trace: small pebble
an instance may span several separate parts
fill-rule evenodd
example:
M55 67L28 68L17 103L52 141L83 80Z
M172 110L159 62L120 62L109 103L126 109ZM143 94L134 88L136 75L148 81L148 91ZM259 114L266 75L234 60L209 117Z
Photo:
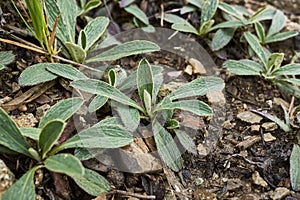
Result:
M275 141L276 140L276 136L275 138L271 133L267 133L263 135L264 141L267 142Z
M282 187L278 187L278 189L277 187L271 196L272 200L280 200L287 196L291 193L289 189Z
M278 125L274 122L265 122L267 123L263 123L262 126L265 130L265 131L269 131L270 132L275 130L278 129Z
M260 128L260 125L251 125L251 132L259 132Z
M264 187L267 187L268 186L267 182L263 179L257 171L255 171L252 175L252 179L254 184Z
M249 111L244 111L246 112L242 112L237 115L238 118L243 121L247 122L251 124L259 123L263 118L260 116Z

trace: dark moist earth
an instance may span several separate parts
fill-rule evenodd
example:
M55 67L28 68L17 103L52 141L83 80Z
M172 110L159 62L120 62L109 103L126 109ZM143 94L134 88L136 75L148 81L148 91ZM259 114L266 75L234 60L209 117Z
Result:
M255 110L265 110L282 118L282 111L280 107L280 102L289 105L291 97L281 92L269 82L253 77L238 77L230 75L223 69L219 68L214 70L226 81L225 91L226 103L223 107L225 115L217 138L213 138L215 146L207 156L194 155L187 153L183 154L184 162L184 167L178 174L167 169L153 173L135 174L125 173L110 169L92 160L84 162L86 166L98 171L109 180L115 189L126 191L128 194L113 193L101 196L95 199L138 199L142 197L128 197L129 192L146 196L155 195L157 199L242 199L246 200L265 199L280 199L293 200L300 199L300 194L291 190L289 175L289 159L292 147L292 136L275 127L263 128L263 124L270 121L263 119L254 123L244 122L238 115L244 111ZM18 98L31 88L18 86L18 78L21 71L32 64L45 61L44 57L36 53L1 42L0 51L11 50L16 56L16 62L8 66L8 68L0 72L0 100L4 101ZM20 126L35 126L43 112L60 100L72 96L71 92L67 86L60 81L43 93L39 98L10 109L10 114ZM52 175L45 170L37 173L36 178L42 176L37 191L41 199L94 199L83 191L71 180L59 175ZM24 25L8 1L1 1L0 5L5 14L6 25L0 28L0 37L15 40L10 34L11 26L24 29ZM0 157L15 175L18 180L34 163L26 157L1 154ZM119 9L117 4L108 2L107 7L110 11L115 23L108 29L114 33L132 26L130 15ZM299 9L300 1L295 3L289 3L293 1L270 1L270 5L281 9L284 2L285 13L294 24L299 25ZM172 67L176 66L176 70L183 70L187 64L186 60L172 56L164 56L157 54L147 55L150 62L156 62ZM299 50L299 37L277 44L271 45L272 50L286 53L285 62L289 62L295 50ZM237 38L224 49L229 58L240 59L245 57L244 47ZM160 12L161 1L144 1L140 4L150 17L152 24L159 26L159 21L155 20L154 15ZM194 138L199 152L203 142L209 138L209 120L205 119L201 128ZM255 11L267 3L259 1L228 1L228 3L237 3ZM115 62L130 69L135 66L141 57L131 57ZM171 2L164 2L167 11L184 5L181 1ZM12 33L23 39L32 42L36 42L25 33L18 31ZM74 133L75 129L73 121L69 120L65 135ZM218 66L222 66L222 61L203 44L206 49L214 59ZM195 25L199 16L195 13L188 16ZM262 139L265 133L271 134L269 142ZM185 75L185 80L191 80L196 77ZM295 105L300 104L297 99ZM104 116L98 113L102 119ZM193 34L188 36L194 38ZM26 98L30 100L31 96Z

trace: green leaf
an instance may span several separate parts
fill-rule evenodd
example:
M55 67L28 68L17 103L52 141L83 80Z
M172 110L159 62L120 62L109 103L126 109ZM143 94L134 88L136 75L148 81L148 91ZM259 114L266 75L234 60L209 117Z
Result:
M204 0L188 0L188 3L193 5L200 9L202 8L204 2L202 1Z
M288 31L290 32L285 32L276 34L271 36L266 37L265 42L265 43L269 43L281 41L286 40L293 37L297 36L299 33L296 31Z
M71 154L65 153L59 153L61 154L54 155L47 158L44 162L45 167L50 171L54 172L59 173L65 174L71 177L75 176L79 176L84 175L84 168L80 160Z
M248 32L246 32L245 31L244 36L248 43L256 54L260 59L265 67L267 66L267 60L266 55L262 47L259 42L252 33Z
M90 49L91 47L95 45L95 44L100 38L103 35L109 24L109 19L106 17L96 17L96 18L92 20L85 26L84 30L86 41L86 45L83 47L85 51L91 50ZM81 40L82 35L80 35L79 37Z
M76 80L71 83L72 86L78 89L94 94L100 95L116 101L123 104L131 106L143 112L144 112L143 108L137 105L137 103L132 100L120 91L107 83L102 81L91 79L88 79L84 80Z
M124 8L126 12L127 12L133 15L141 21L146 25L149 25L149 21L147 16L146 15L140 8L135 5L130 5Z
M234 35L236 29L234 28L225 29L219 29L215 34L212 41L211 45L211 49L214 51L220 50L221 49L227 45L230 42Z
M83 29L79 32L78 41L78 45L82 47L84 50L86 47L87 43L87 39L85 31Z
M137 71L134 71L120 84L119 89L122 91L129 89L135 88L136 86L137 75ZM160 66L151 65L152 70L154 78L154 82L155 86L154 86L155 93L156 95L159 89L163 78L162 75L163 68Z
M118 83L117 79L117 75L115 69L110 69L108 73L109 84L114 87L116 87L117 81Z
M10 51L0 51L0 70L4 68L4 65L7 65L11 63L15 60L15 55Z
M40 133L41 133L41 129L39 128L19 128L20 131L23 136L26 137L30 138L34 140L38 141Z
M84 175L79 176L77 175L72 177L78 186L80 187L89 194L93 196L98 196L109 191L110 190L110 186L108 181L106 179L96 172L93 171L86 168L85 167L85 171Z
M207 34L209 32L215 21L214 20L210 20L205 22L201 25L199 33L200 36Z
M101 153L101 149L92 149L80 148L76 148L74 152L74 156L76 156L79 160L83 161L88 160L92 158L95 158L97 154Z
M122 126L122 124L119 118L117 117L111 117L104 119L99 122L92 127L100 127L106 125L115 125Z
M184 148L189 152L195 154L193 155L197 155L196 145L195 144L193 140L186 132L176 129L174 130L179 141Z
M267 37L271 36L277 33L285 26L286 22L285 16L283 12L279 10L276 10L276 11L273 17L272 22L267 34Z
M211 116L213 113L212 109L205 103L201 101L197 100L181 100L183 101L179 101L168 103L160 104L155 110L155 111L164 110L175 110L175 109L188 111L193 113L199 116Z
M218 8L227 13L242 21L246 19L243 16L235 7L223 2L220 2L218 6Z
M31 146L26 142L16 124L2 108L0 108L0 144L14 151L18 152L27 156L31 157L30 152L29 154L28 150Z
M183 32L192 33L198 35L199 35L199 33L196 28L191 25L190 23L186 22L184 23L177 23L173 24L171 28L175 30Z
M56 65L61 66L65 64L53 63L40 63L31 66L25 69L21 74L19 78L19 84L23 86L29 86L36 85L40 83L42 83L53 80L58 77L54 74L45 69L51 65Z
M272 75L276 76L283 75L299 75L300 73L300 64L296 63L290 63L292 64L288 64L281 67L273 72Z
M0 145L0 153L7 154L15 155L18 154L17 152L13 151L8 148L4 146Z
M270 9L266 7L260 9L253 15L251 17L248 21L250 22L248 23L254 23L265 20L269 20L272 19L276 11L272 9Z
M169 98L172 100L184 98L188 97L199 96L207 94L209 92L219 91L223 90L224 86L224 82L222 79L214 77L203 77L194 80L180 87L176 90L174 91L166 97L164 98Z
M268 72L268 73L271 72L271 73L275 70L279 69L283 61L284 57L284 53L272 53L268 58L267 66Z
M70 42L66 42L65 44L64 42L64 45L68 51L71 56L72 60L79 63L83 63L84 59L85 61L86 55L86 51L80 46L74 43Z
M117 102L113 102L117 105L113 105L111 106L116 107L116 110L118 114L121 119L122 123L123 123L127 130L132 131L132 132L135 131L140 123L140 115L138 110L134 108L130 107L127 106L122 104L118 104Z
M270 114L265 111L260 111L252 110L252 112L254 112L263 116L276 123L280 128L286 132L290 132L291 130L290 126L288 125L290 124L285 124L285 122L277 117Z
M53 64L49 64L46 69L52 73L65 78L72 80L83 79L87 79L88 77L86 76L80 71L74 67L73 67L70 65L63 64L59 65Z
M300 98L300 92L299 87L297 87L289 83L287 83L284 81L276 81L275 83L279 88L280 90L289 94L291 94L297 98Z
M223 22L218 24L214 26L209 29L209 32L217 29L226 28L235 28L245 25L242 22L238 21L225 21L227 22Z
M96 95L90 103L88 107L88 110L90 113L95 112L103 106L108 100L108 98L100 95Z
M152 126L155 140L158 152L160 156L166 165L170 167L173 171L178 171L182 168L182 164L181 153L178 148L175 142L169 132L155 120Z
M66 1L67 0L57 0L57 4L61 12L61 17L65 24L64 30L67 32L68 38L68 42L75 44L75 33L76 19L79 13L79 10L76 4L74 5L75 2L70 0Z
M178 121L174 119L169 119L167 122L167 129L176 129L180 127L179 121Z
M6 200L32 200L36 199L36 195L35 188L34 179L35 171L40 168L42 167L40 166L35 166L28 171L17 181L3 194L1 199Z
M86 3L83 2L84 4L81 3L81 5L82 7L83 5L82 10L79 14L79 15L83 15L87 13L91 10L95 8L96 8L101 5L102 1L101 3L101 0L91 0Z
M165 12L164 17L163 19L168 22L173 24L176 23L182 23L182 24L186 23L186 20L185 19L178 16L174 14L170 14L166 13Z
M76 97L72 98L71 98L63 100L54 105L51 109L47 111L40 121L39 126L37 127L41 128L45 126L45 124L52 120L57 119L62 119L60 120L65 121L69 118L80 108L84 101L83 100L83 99Z
M48 28L46 24L43 8L42 2L39 0L25 0L26 4L31 20L34 30L34 34L36 38L40 43L42 46L47 43L47 30Z
M228 61L224 62L223 67L227 68L231 73L238 75L257 76L261 76L261 73L265 71L264 67L256 62L251 60L238 60L240 61L232 60L226 60Z
M294 191L300 191L300 148L298 144L294 144L290 159L290 174L291 184Z
M75 148L116 148L121 147L127 145L133 141L133 136L126 130L122 127L114 124L104 124L95 126L92 127L84 130L78 134L74 136L52 150L51 153L52 154L56 153L64 149Z
M144 104L145 109L149 116L152 116L152 112L151 114L152 108L152 102L151 95L146 91L148 90L144 90L144 95L143 93L144 100L143 98Z
M255 23L255 27L256 33L261 43L264 43L265 39L265 31L261 23L260 22L256 22L258 23Z
M65 127L65 123L61 120L54 120L50 121L44 126L43 127L39 137L38 144L39 149L41 149L41 156L43 160L45 158L47 154L51 149L60 137Z
M154 43L149 41L143 40L136 40L128 42L127 42L120 45L114 47L106 51L86 60L86 63L95 62L116 60L121 58L133 55L152 52L161 50L160 49L160 47Z
M295 85L300 86L300 80L295 78L285 78L281 79L278 79L278 81L284 81Z
M197 10L197 8L195 6L191 5L186 5L180 8L180 14L183 15L187 13L193 12Z
M138 92L139 96L142 101L145 108L146 108L145 101L145 92L143 91L147 91L150 96L150 103L154 93L154 80L152 71L151 66L146 59L144 59L140 61L137 71L137 84Z
M201 25L205 23L206 22L207 22L212 19L213 15L214 16L217 9L218 8L219 0L206 0L203 5L201 9L201 21L200 23Z
M47 13L48 21L50 29L53 29L54 25L56 21L56 18L60 15L61 11L57 4L55 0L45 0L45 6ZM56 30L56 36L62 43L63 44L68 41L71 42L70 38L69 37L68 32L66 28L66 23L62 17L59 18Z

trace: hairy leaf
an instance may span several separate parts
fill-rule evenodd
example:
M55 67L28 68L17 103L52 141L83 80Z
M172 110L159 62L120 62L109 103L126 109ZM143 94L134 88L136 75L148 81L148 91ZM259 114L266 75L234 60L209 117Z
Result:
M260 76L261 74L261 72L265 71L265 70L262 65L261 65L254 61L250 60L238 60L240 61L232 60L227 60L223 65L223 67L227 68L231 73L238 75L248 75Z
M243 16L235 7L223 2L220 2L218 6L218 8L227 13L242 21L245 20Z
M40 133L41 133L41 129L39 128L33 128L29 127L31 128L27 127L29 128L19 128L19 129L21 133L24 137L27 137L34 140L38 141Z
M290 174L291 184L294 191L300 191L300 148L298 144L294 144L290 159Z
M132 100L120 91L107 83L102 81L92 79L89 79L85 80L76 80L71 83L72 86L78 89L94 94L100 95L116 101L123 104L131 106L143 112L144 111L141 107L137 105L137 103Z
M213 112L211 108L205 103L201 101L197 100L182 100L180 101L179 101L168 103L161 104L157 107L155 111L164 110L175 110L175 109L188 111L193 113L199 116L209 116L213 114Z
M50 72L46 69L48 66L53 65L63 66L65 64L53 63L40 63L31 66L25 69L21 74L19 78L19 84L23 86L29 86L36 85L40 83L42 83L53 80L58 76Z
M172 25L172 29L177 30L183 32L192 33L198 35L199 35L199 33L195 27L193 27L190 23L186 22L184 23L176 23Z
M213 15L214 16L217 9L218 8L219 0L206 0L202 6L201 11L201 25L205 23L206 22L207 22L212 19Z
M65 127L65 123L61 120L51 120L53 121L49 121L45 126L44 125L41 132L39 136L38 145L39 149L41 149L41 156L43 160L45 158L47 154L51 149L60 137Z
M108 181L98 173L86 168L85 167L85 171L84 175L78 176L79 175L72 176L72 177L78 186L79 186L85 191L89 194L93 196L99 196L99 195L107 192L110 190L110 186Z
M234 28L229 28L225 29L219 29L215 34L212 41L211 45L211 49L214 51L220 50L221 49L227 45L230 42L234 35L236 29Z
M227 22L223 22L218 24L214 26L209 29L209 32L217 29L226 28L235 28L245 25L242 22L238 21L225 21Z
M52 73L65 78L72 80L83 79L87 79L88 77L86 76L80 71L74 67L73 67L69 65L63 65L49 64L46 69L48 70Z
M55 153L60 151L64 149L75 148L116 148L121 147L127 145L134 140L131 134L126 130L122 127L114 124L109 124L105 125L101 125L94 126L92 127L84 130L66 141L59 146L53 149L54 150L50 153Z
M85 26L84 30L86 41L86 43L84 47L83 46L84 50L88 51L100 38L103 35L109 24L109 19L105 17L96 17L96 18L92 20ZM79 35L79 38L83 37L81 36L83 35Z
M164 17L163 19L168 22L173 24L176 23L182 23L182 24L186 23L186 20L185 19L178 16L174 14L170 14L166 13L165 12Z
M174 140L168 131L156 121L154 121L152 127L153 125L153 129L154 137L159 155L167 166L169 166L172 170L177 171L178 171L182 168L182 164L181 153L178 148Z
M0 70L4 69L5 65L7 65L14 61L15 59L15 55L10 51L0 51Z
M115 102L116 105L113 105L111 106L116 107L116 110L119 116L120 117L122 122L127 130L132 131L132 132L135 131L140 123L140 115L137 109Z
M47 111L40 121L39 126L37 127L41 128L47 123L52 120L56 119L60 119L64 121L65 121L69 118L80 108L84 101L83 100L83 99L76 97L72 98L71 98L63 100L54 105L51 109Z
M265 31L261 23L260 22L256 22L258 23L255 23L255 27L256 33L260 41L260 42L264 43L265 39Z
M202 77L204 78L199 78L192 81L180 87L167 96L166 98L170 98L172 100L184 98L188 97L199 96L207 94L209 92L218 91L222 91L224 87L224 82L222 79L214 77Z
M293 63L285 65L274 71L275 72L271 75L279 76L277 75L299 75L300 73L300 64L296 63Z
M108 98L100 95L96 95L90 103L88 107L88 109L90 113L95 112L103 106L108 100Z
M123 9L127 10L125 11L133 15L138 19L144 23L145 25L149 25L149 21L147 16L146 15L138 6L134 5L130 5L128 6Z
M193 155L197 155L196 145L195 144L193 140L188 134L183 131L176 129L174 130L179 141L184 148L189 152L195 154Z
M259 42L252 33L248 32L246 32L244 33L245 39L246 39L248 43L256 54L260 59L262 62L265 68L267 65L267 60L266 55L262 47Z
M296 31L288 31L290 32L285 32L276 34L271 36L269 36L265 39L265 43L269 43L281 41L286 40L293 37L297 36L299 33Z
M65 43L64 44L64 45L68 51L71 56L72 60L76 62L81 63L85 60L86 56L86 52L81 46L71 42L67 42Z
M128 42L127 42L114 47L106 51L86 60L87 63L93 62L108 61L116 60L125 57L139 54L152 52L161 50L160 49L160 47L154 43L149 41L143 40L136 40Z
M84 2L81 3L82 9L82 10L79 14L79 15L83 15L87 13L91 10L101 5L102 1L101 3L101 0L91 0L86 3Z
M2 108L0 108L0 144L12 150L25 155L31 157L30 152L29 154L28 150L31 146L26 142L16 124Z
M248 21L250 22L248 23L254 23L265 20L268 20L272 19L276 11L272 9L267 8L265 7L266 8L262 8L259 10L253 15L251 17Z
M148 61L144 59L140 61L137 71L137 84L138 92L139 96L143 103L144 107L146 106L145 103L145 95L144 91L146 90L150 96L150 103L154 93L154 80L152 71L151 66L148 62Z
M36 195L35 188L34 179L35 171L40 168L41 168L41 166L37 166L32 168L28 171L17 181L2 195L2 199L5 200L31 200L36 199Z
M283 12L279 10L276 10L276 11L273 17L272 22L267 34L267 37L271 36L277 33L281 30L282 30L286 23L286 21L285 16Z
M79 176L84 175L84 168L80 160L71 154L63 153L48 157L44 162L45 167L50 171L60 173L65 174L72 177L75 176Z

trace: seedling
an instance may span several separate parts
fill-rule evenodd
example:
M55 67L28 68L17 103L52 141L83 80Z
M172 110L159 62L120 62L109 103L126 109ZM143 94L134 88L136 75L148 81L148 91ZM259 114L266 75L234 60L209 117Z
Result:
M134 101L124 94L121 90L114 87L113 82L109 83L99 80L87 79L76 80L70 83L74 88L88 92L109 99L113 107L117 109L120 118L125 127L131 131L135 131L139 124L141 118L149 122L152 130L158 152L164 162L172 169L176 171L180 170L182 166L181 154L171 134L174 131L180 142L188 151L194 152L194 144L192 138L183 131L178 129L178 122L172 118L174 110L183 110L188 111L199 116L211 116L213 112L211 108L204 102L197 100L182 100L185 98L203 95L213 91L220 91L224 88L224 83L222 79L209 77L196 79L180 87L165 97L160 102L156 102L159 89L163 81L161 76L155 77L151 66L146 60L142 60L139 64L135 75L135 79L131 78L124 81L121 85L132 84L137 85L137 91L139 98L138 102ZM165 128L165 125L170 128Z
M238 75L256 76L260 76L264 78L272 81L284 90L294 93L294 95L299 96L299 90L292 85L300 86L300 80L296 78L289 78L288 76L296 75L300 75L300 64L294 63L288 64L281 67L284 57L284 53L273 53L268 56L267 57L266 53L256 37L250 32L245 32L244 37L259 59L259 62L251 60L245 59L237 61L235 60L227 60L222 66L226 68L232 73Z
M26 199L31 200L36 198L34 182L33 178L36 170L41 168L45 168L51 172L62 173L70 177L84 190L91 195L97 196L110 190L109 183L102 176L95 172L84 167L78 158L69 153L60 152L65 149L76 148L117 148L128 144L133 141L132 135L120 124L116 123L112 124L109 119L101 121L101 123L84 130L63 142L59 142L65 127L65 121L75 113L80 108L83 103L82 98L71 98L59 102L48 111L46 113L40 121L38 128L18 128L14 121L9 117L5 111L0 108L0 131L1 135L0 142L1 146L0 150L5 153L16 152L29 157L35 160L37 163L3 194L2 199ZM26 137L31 139L37 143L27 143Z

